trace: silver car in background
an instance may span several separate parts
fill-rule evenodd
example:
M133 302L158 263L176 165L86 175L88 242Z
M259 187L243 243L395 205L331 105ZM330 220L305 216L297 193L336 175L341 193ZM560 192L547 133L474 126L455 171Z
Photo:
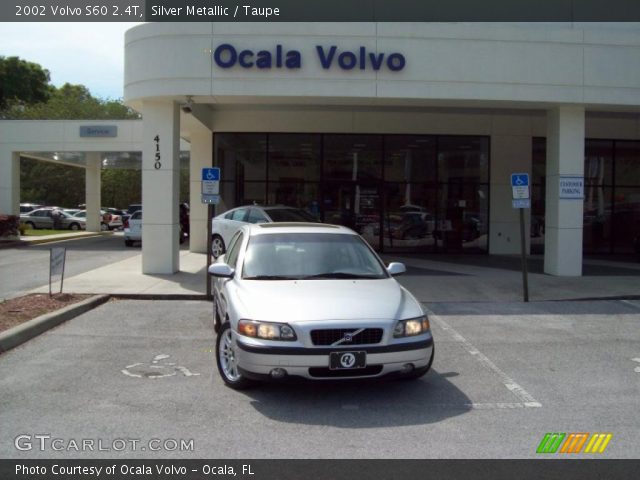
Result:
M277 205L268 206L251 205L234 208L212 218L212 241L211 248L213 259L217 258L224 253L232 238L235 234L243 225L279 222L317 222L316 218L308 212L299 208Z
M217 334L216 353L218 369L225 383L235 389L245 388L255 380L280 380L296 377L318 380L368 378L388 376L418 378L428 371L433 361L434 347L428 319L418 301L392 277L405 271L404 265L392 262L387 268L367 243L356 233L345 227L319 224L269 223L242 227L231 240L228 251L209 267L209 273L214 276L214 323Z

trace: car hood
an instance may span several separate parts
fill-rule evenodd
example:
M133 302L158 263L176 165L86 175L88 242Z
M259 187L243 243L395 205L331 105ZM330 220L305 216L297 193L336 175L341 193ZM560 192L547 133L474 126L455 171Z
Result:
M246 280L239 282L237 293L242 317L256 320L290 322L351 319L395 319L416 317L422 315L422 310L416 299L393 278L370 280L307 280L285 281L274 280L270 281Z

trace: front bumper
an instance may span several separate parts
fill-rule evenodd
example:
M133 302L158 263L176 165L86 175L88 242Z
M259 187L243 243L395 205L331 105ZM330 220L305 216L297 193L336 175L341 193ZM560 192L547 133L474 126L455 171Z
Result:
M372 378L402 374L407 364L411 364L416 371L431 365L433 351L433 338L429 336L416 341L379 346L364 346L356 345L346 348L324 347L314 348L249 345L236 338L236 353L240 370L246 377L263 380L271 379L270 372L276 368L284 369L287 373L286 377L300 377L305 379L322 380ZM366 367L361 369L345 370L329 370L330 353L362 351L366 352Z

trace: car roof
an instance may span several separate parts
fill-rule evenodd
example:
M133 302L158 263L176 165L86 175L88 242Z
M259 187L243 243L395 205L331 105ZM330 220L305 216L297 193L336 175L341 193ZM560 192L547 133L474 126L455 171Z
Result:
M247 230L250 235L272 234L279 233L310 233L349 234L357 235L354 231L344 226L318 223L294 222L281 222L279 223L269 223L245 225L243 228Z

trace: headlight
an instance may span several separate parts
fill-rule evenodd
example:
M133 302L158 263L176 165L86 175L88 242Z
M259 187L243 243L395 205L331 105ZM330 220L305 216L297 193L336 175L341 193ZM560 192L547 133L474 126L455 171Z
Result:
M398 321L395 326L393 334L395 338L398 338L418 335L426 332L430 330L430 326L427 316L412 319L402 320Z
M241 335L254 338L258 338L268 340L277 340L292 341L297 339L296 335L293 329L290 325L282 323L263 322L248 320L240 320L238 326L238 331Z

